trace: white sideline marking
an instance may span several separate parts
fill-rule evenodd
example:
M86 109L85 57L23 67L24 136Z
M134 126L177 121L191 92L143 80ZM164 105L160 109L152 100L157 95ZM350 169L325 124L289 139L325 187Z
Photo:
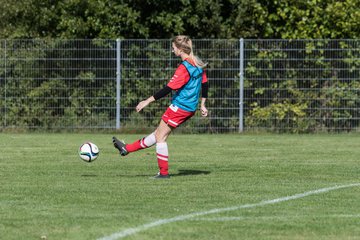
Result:
M217 222L234 221L241 221L247 219L253 219L255 218L243 217L221 217L217 218L195 218L191 220L194 221L212 221Z
M298 218L309 217L308 215L297 215L295 216L269 216L249 217L224 217L204 218L195 218L190 220L193 221L205 221L218 222L235 221L252 220L256 219L265 220L282 220L293 219ZM318 215L312 216L310 217L322 218L360 218L360 214L333 214L331 215Z
M306 197L312 195L318 194L340 189L360 186L360 183L354 183L352 184L336 186L314 190L302 193L270 200L261 201L261 202L253 204L247 204L236 206L224 208L219 208L201 212L197 212L185 215L180 215L176 217L166 219L162 219L149 223L135 227L126 229L122 231L97 239L100 240L114 240L123 238L137 233L149 229L162 225L185 220L196 217L212 214L248 208L253 208L286 201L293 200Z

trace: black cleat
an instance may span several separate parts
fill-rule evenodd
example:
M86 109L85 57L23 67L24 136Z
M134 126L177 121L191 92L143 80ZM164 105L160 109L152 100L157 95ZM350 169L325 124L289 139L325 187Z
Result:
M163 175L159 173L157 175L152 178L157 179L169 179L170 178L169 174L165 175Z
M119 150L119 151L122 156L126 156L128 153L128 152L125 147L127 145L124 142L119 140L115 137L113 137L112 140L115 148Z

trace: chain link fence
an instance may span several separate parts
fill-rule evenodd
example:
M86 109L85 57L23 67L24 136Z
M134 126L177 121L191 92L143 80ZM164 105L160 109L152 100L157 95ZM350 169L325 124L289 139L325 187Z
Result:
M118 129L129 132L151 131L155 128L170 101L171 95L153 103L140 113L136 113L135 107L139 101L152 95L168 82L180 62L172 53L170 40L37 40L0 40L0 126L2 130L11 129L57 130L86 129ZM176 131L197 133L202 132L211 132L215 133L230 132L268 131L273 132L323 132L358 131L360 119L360 40L257 40L246 39L222 40L194 40L194 52L209 64L206 70L210 86L208 103L209 117L203 119L198 113Z

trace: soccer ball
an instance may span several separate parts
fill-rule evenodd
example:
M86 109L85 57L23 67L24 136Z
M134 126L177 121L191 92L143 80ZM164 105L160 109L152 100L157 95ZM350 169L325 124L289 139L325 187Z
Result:
M82 144L79 149L79 154L80 158L86 162L91 162L97 159L97 158L99 154L99 149L94 143L90 142L85 142L87 143Z

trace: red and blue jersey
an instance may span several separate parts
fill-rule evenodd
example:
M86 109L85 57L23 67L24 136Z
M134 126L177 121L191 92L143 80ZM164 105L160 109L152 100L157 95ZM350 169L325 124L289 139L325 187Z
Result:
M201 84L207 82L206 72L201 68L196 66L190 59L185 59L179 66L176 70L172 78L167 86L176 91L176 92L172 99L172 104L186 111L192 112L196 111L199 99L201 88Z

